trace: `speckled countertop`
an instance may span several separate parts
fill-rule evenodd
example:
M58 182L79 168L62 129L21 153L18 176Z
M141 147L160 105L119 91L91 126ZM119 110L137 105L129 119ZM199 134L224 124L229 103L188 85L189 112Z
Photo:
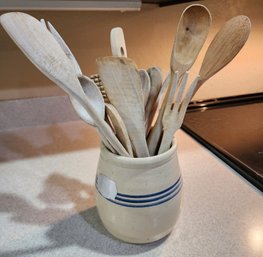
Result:
M0 257L26 256L75 257L125 256L174 257L263 257L263 194L251 185L215 156L183 132L179 131L176 136L178 141L178 153L184 181L184 196L181 215L177 224L170 236L158 242L146 245L137 245L127 244L111 237L103 227L96 212L94 193L94 182L97 162L99 154L99 140L95 131L79 121L51 125L16 129L0 132Z

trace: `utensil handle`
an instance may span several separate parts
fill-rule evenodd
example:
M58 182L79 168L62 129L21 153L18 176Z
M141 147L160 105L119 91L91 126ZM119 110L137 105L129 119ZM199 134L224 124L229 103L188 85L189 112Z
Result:
M159 74L159 81L152 81L151 75L149 73L149 68L147 71L150 76L151 87L149 99L148 100L145 109L145 121L147 134L148 134L152 125L154 117L156 116L156 113L159 106L160 101L163 95L163 94L168 86L169 80L169 74L167 77L164 82L163 84L162 81L162 76L161 72L159 68L156 68L159 70L157 71Z
M110 35L110 39L112 54L113 56L122 57L127 57L127 52L125 40L124 35L122 28L118 27L116 27L112 29Z
M99 127L96 127L97 130L101 137L101 139L106 148L108 148L112 153L117 154L116 150L114 149L108 141L106 137L104 136L103 132L101 132Z
M188 106L192 98L195 93L196 88L199 86L199 80L200 76L197 76L193 81L187 92L186 96L178 107L172 110L171 117L171 121L167 129L167 130L164 131L162 141L159 149L158 154L162 153L168 150L169 149L173 139L174 134L181 126L183 122L187 109Z
M160 109L156 120L154 125L151 129L148 136L147 141L149 152L151 156L155 155L157 153L162 136L162 122L165 111L165 106L166 108L167 103L171 90L173 84L175 80L174 72L173 74L170 74L170 79L169 83L170 83L167 89Z

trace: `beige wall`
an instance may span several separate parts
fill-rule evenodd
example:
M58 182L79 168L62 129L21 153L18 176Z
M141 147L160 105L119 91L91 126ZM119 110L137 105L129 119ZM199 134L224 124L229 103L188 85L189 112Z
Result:
M100 56L110 55L109 34L112 27L120 26L124 29L128 53L129 57L135 60L140 68L145 68L155 65L160 67L166 75L169 69L170 52L180 14L189 3L161 8L144 8L139 12L128 12L124 13L116 12L62 12L57 11L27 12L38 18L45 18L53 23L70 47L77 58L85 74L91 74L96 73L95 59ZM196 63L191 71L191 77L198 73L203 56L210 41L224 21L238 14L244 14L250 17L252 22L252 32L247 44L233 62L204 85L196 95L196 99L251 93L263 91L263 4L262 0L208 0L199 2L204 4L210 9L213 19L213 25L206 43ZM64 93L36 69L25 57L1 28L0 33L0 99L9 99L62 94Z

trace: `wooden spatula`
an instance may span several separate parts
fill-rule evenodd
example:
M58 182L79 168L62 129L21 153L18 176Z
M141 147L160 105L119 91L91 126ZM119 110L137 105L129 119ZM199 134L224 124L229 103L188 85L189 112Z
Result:
M149 154L145 136L144 111L144 98L142 88L142 84L138 70L135 63L130 59L123 57L105 57L97 59L99 74L103 83L110 102L115 106L123 120L126 127L135 152L134 155L138 157L147 157Z

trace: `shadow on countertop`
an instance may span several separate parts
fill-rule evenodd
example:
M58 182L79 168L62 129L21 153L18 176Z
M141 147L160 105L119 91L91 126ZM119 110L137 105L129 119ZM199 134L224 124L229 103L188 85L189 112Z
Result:
M75 246L112 256L119 255L135 255L140 253L149 251L154 248L160 245L165 239L150 244L142 245L136 245L124 243L112 237L103 226L99 218L95 205L95 191L94 187L81 182L76 179L69 178L54 172L45 182L43 190L38 196L38 200L46 204L46 208L39 208L35 205L15 194L0 194L0 212L9 213L12 221L17 223L42 226L49 226L45 235L51 244L37 247L14 250L3 252L0 251L0 257L14 257L28 254L35 255L39 253L48 252L52 250L71 246ZM72 204L70 208L60 208L68 204Z
M83 149L98 148L100 144L100 139L98 134L94 128L81 121L76 121L72 122L68 122L44 126L28 127L4 131L0 131L0 162L5 162L15 160L60 153L73 151Z

